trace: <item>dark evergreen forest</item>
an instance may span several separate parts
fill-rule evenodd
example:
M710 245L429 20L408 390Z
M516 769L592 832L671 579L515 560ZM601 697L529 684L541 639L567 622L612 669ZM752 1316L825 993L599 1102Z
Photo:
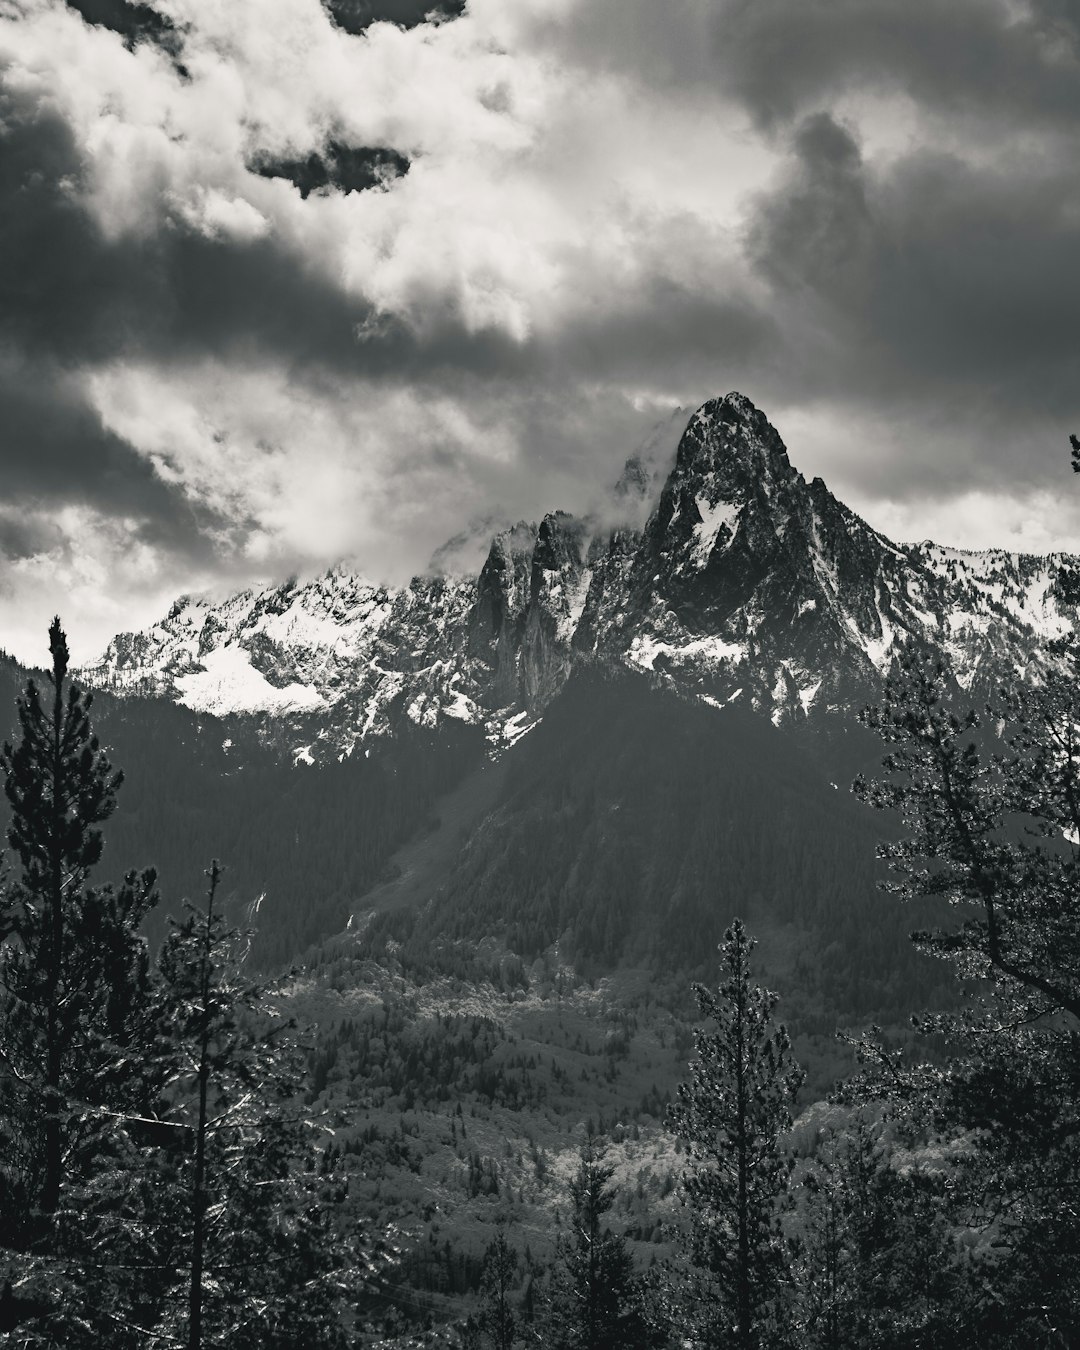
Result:
M738 707L719 711L657 688L643 677L584 669L575 674L538 727L517 746L510 758L503 802L472 837L427 910L419 915L390 914L376 920L369 937L375 953L383 936L406 945L400 960L451 962L445 939L477 940L496 936L528 963L556 944L583 974L599 974L622 963L650 969L659 987L686 990L688 978L707 978L717 944L735 913L744 914L761 935L770 977L784 980L787 1014L802 1032L832 1034L837 1025L870 1018L900 1024L916 1009L950 996L947 973L911 947L907 934L929 917L925 903L904 907L885 902L875 887L885 874L874 858L881 823L847 791L856 768L874 757L875 741L864 733L835 740L807 729L797 737Z
M103 877L115 880L130 866L155 866L164 903L146 922L155 945L165 934L165 915L178 912L181 899L201 893L205 866L212 856L226 861L222 890L235 921L253 930L252 960L260 969L275 970L295 962L313 945L345 927L352 904L378 880L392 852L429 821L437 799L482 759L484 744L480 731L449 720L436 735L416 728L404 718L396 736L372 752L318 765L298 764L259 735L259 727L244 719L203 716L163 699L122 699L100 692L93 699L93 722L102 742L124 774L123 808L104 824ZM26 673L12 661L0 663L0 710L9 727Z

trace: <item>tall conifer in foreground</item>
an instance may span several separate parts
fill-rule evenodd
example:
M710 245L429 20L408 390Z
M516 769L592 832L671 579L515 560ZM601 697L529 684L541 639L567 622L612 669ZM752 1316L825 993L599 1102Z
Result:
M1072 640L1051 644L1038 684L1000 691L996 706L984 712L957 705L958 687L945 660L909 648L901 654L878 705L864 710L863 719L890 747L883 778L856 782L854 790L874 807L899 812L907 837L878 849L900 879L889 888L910 896L934 896L952 906L957 921L947 929L912 934L917 946L951 963L970 996L959 1012L917 1019L921 1030L949 1040L954 1054L947 1068L902 1068L870 1037L860 1047L870 1066L867 1091L897 1097L910 1114L920 1110L940 1131L969 1139L972 1146L952 1190L954 1219L995 1236L967 1324L979 1326L979 1345L1072 1345L1080 1316L1080 865L1080 656Z
M0 890L0 1125L4 1153L0 1169L0 1239L7 1251L8 1315L28 1345L94 1343L94 1322L111 1301L102 1292L102 1254L96 1245L101 1211L108 1208L117 1170L130 1152L126 1126L152 1091L140 1069L151 1034L149 961L137 928L156 900L153 872L129 873L119 889L86 885L103 849L99 825L111 815L123 776L114 772L90 727L90 697L68 682L68 646L58 618L50 626L51 688L44 696L32 679L17 704L21 736L17 745L5 744L0 759L12 815L7 839L18 861L18 871Z
M779 1146L780 1135L791 1125L791 1107L804 1075L792 1054L786 1029L772 1020L778 996L752 982L749 960L754 942L737 918L725 933L721 948L723 979L715 993L700 984L694 987L700 1011L717 1029L695 1029L697 1058L691 1065L691 1080L679 1086L679 1099L669 1112L669 1125L687 1144L691 1164L682 1183L691 1216L690 1255L702 1274L697 1333L708 1347L731 1346L751 1350L769 1343L764 1337L774 1320L784 1272L780 1214L791 1166Z

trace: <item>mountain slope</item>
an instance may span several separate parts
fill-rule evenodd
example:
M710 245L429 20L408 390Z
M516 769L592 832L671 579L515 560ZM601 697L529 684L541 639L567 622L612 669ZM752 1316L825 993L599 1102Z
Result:
M146 927L154 946L167 929L168 916L182 917L182 899L202 896L211 859L218 858L224 867L223 894L232 920L242 927L257 926L252 953L260 969L287 967L310 946L343 929L359 898L380 881L396 848L429 827L444 798L478 771L499 769L486 760L482 731L458 722L447 723L437 733L404 720L400 733L377 742L370 753L314 766L294 766L264 743L246 717L216 718L158 698L118 698L98 692L92 706L93 727L114 767L124 772L117 810L103 825L105 847L94 880L118 882L129 868L156 867L163 902ZM19 740L15 701L31 675L41 686L47 678L0 657L0 739ZM8 803L0 793L0 839L8 824Z
M354 929L367 953L471 977L467 968L479 944L497 942L529 964L553 954L594 978L625 965L649 970L659 984L711 977L716 945L736 913L763 937L766 969L794 998L787 1014L808 1031L871 1017L900 1022L943 984L940 965L918 955L906 940L911 927L931 917L878 896L875 850L882 822L846 791L854 772L875 762L879 746L867 732L835 742L812 732L805 739L736 705L720 710L655 686L643 675L595 667L577 670L534 732L504 757L502 792L456 847L439 854L436 865L410 875L408 888L384 887L364 895L355 912Z

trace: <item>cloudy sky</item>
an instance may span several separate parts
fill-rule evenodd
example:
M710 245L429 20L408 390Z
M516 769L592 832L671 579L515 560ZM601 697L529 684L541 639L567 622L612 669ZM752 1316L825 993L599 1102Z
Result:
M117 631L152 621L178 593L306 574L348 555L375 579L400 580L470 521L586 507L658 421L737 387L767 411L806 476L816 474L887 534L981 547L1080 548L1080 482L1069 475L1067 435L1080 420L1080 0L448 0L426 16L427 0L0 0L0 646L41 660L48 617L59 610L82 657Z

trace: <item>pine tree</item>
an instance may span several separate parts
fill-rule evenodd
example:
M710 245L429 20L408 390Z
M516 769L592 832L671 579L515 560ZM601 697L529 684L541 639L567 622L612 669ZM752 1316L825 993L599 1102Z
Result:
M870 806L899 812L909 837L878 849L902 880L894 888L907 895L938 896L959 907L964 921L957 929L915 935L923 949L955 962L961 975L982 975L1049 1012L1061 1012L1080 1027L1080 855L1046 843L1080 833L1080 706L1074 669L1046 669L1041 687L1006 692L984 718L976 709L955 710L957 686L945 659L907 648L887 682L881 705L866 709L861 719L894 748L883 762L888 776L876 781L857 780L855 790ZM1004 740L994 748L986 721L1003 724ZM1009 826L1020 817L1030 818L1033 834ZM1060 646L1055 656L1075 667L1075 656Z
M772 1020L778 996L752 982L749 960L754 943L738 918L726 932L720 948L724 977L717 991L694 985L700 1013L715 1024L716 1030L695 1030L697 1057L669 1115L669 1126L686 1142L691 1163L682 1185L691 1213L690 1257L703 1274L701 1331L708 1346L732 1345L749 1350L763 1344L763 1333L775 1316L784 1272L780 1215L791 1167L780 1146L781 1135L791 1125L791 1107L804 1075L794 1059L786 1029Z
M983 1266L983 1295L970 1314L982 1327L982 1344L1065 1344L1080 1316L1080 1203L1080 905L1080 700L1076 651L1066 642L1050 648L1038 685L1003 691L985 713L958 705L958 688L945 661L910 649L904 653L879 705L866 711L863 719L891 745L882 780L855 783L857 792L874 807L900 812L908 836L879 850L892 863L902 895L937 896L952 906L959 919L952 927L912 935L921 948L952 963L969 996L959 1012L916 1019L922 1031L950 1042L954 1056L944 1070L920 1065L906 1071L868 1039L862 1048L872 1068L866 1091L887 1093L924 1112L940 1131L963 1135L974 1143L955 1186L957 1218L995 1232L994 1261Z
M647 1343L648 1337L640 1305L640 1289L626 1240L606 1227L603 1220L615 1201L611 1183L614 1172L594 1140L587 1140L581 1149L579 1165L569 1183L570 1212L569 1233L559 1239L553 1283L551 1312L552 1344L559 1350L632 1350Z
M305 1056L290 1024L277 1017L261 986L244 978L245 936L227 925L219 904L220 868L212 864L204 909L188 905L185 919L175 925L161 952L163 1030L162 1053L172 1069L162 1103L162 1117L184 1142L160 1191L158 1208L149 1224L161 1265L176 1271L171 1306L164 1309L162 1329L191 1350L227 1345L232 1350L297 1350L315 1344L328 1347L343 1344L342 1308L355 1300L380 1261L377 1248L340 1218L347 1185L319 1140L301 1100Z
M0 753L11 817L7 838L20 868L0 893L0 1062L3 1066L0 1118L4 1147L0 1188L1 1240L8 1249L13 1298L28 1297L49 1309L25 1329L26 1343L76 1345L108 1311L111 1301L102 1285L103 1253L96 1249L98 1221L115 1193L116 1170L131 1153L127 1128L153 1090L141 1068L151 1032L149 959L138 928L156 900L153 872L129 873L120 888L87 886L89 874L103 852L100 824L112 814L122 777L112 769L90 726L91 697L67 681L69 657L64 633L57 618L49 629L51 698L44 697L33 679L17 703L21 738Z
M932 1151L924 1164L917 1150L908 1152L902 1169L896 1162L897 1147L881 1120L857 1115L821 1145L801 1178L793 1268L796 1308L797 1343L806 1350L846 1350L850 1346L903 1350L972 1344L963 1337L965 1315L964 1280L945 1197L957 1167Z
M479 1320L480 1327L493 1350L511 1350L517 1342L517 1319L512 1306L512 1292L515 1287L520 1260L518 1251L509 1245L501 1229L485 1251L482 1281L483 1302Z

